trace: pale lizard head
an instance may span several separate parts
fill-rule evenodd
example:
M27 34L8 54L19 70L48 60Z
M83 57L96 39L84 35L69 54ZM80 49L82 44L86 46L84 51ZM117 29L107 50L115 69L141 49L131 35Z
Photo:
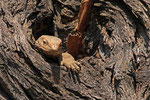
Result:
M62 52L62 40L60 38L53 36L43 35L37 39L35 43L36 47L40 50L47 56L58 57Z

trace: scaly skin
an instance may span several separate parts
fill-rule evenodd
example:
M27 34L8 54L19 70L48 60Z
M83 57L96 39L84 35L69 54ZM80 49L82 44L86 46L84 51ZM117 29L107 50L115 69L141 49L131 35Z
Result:
M77 72L79 71L81 66L79 62L75 61L75 59L68 53L67 52L63 53L62 50L62 40L60 38L53 36L43 35L37 39L35 43L36 47L41 51L47 56L49 57L58 58L60 61L60 65L63 65L70 69L72 69L72 70Z

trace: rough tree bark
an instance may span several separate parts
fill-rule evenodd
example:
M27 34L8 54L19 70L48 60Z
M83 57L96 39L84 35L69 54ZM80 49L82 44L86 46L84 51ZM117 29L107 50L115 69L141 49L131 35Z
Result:
M80 4L80 0L0 0L0 99L13 100L47 100L56 99L71 100L75 99L98 100L150 100L150 48L149 44L150 32L150 0L95 0L91 18L87 29L87 33L84 39L84 45L81 56L77 59L83 66L79 74L74 74L70 72L69 73L65 67L60 67L57 62L45 57L44 55L36 50L34 46L34 41L43 34L59 36L63 40L64 50L66 49L65 45L67 36L74 28L76 26L78 13ZM135 71L138 66L138 72Z

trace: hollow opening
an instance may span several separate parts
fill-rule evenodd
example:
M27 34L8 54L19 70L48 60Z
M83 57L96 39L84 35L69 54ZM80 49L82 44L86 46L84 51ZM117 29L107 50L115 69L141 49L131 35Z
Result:
M54 30L53 17L49 16L47 17L40 19L42 20L37 20L37 21L33 23L33 28L32 29L33 35L36 41L40 36L45 35L54 35Z

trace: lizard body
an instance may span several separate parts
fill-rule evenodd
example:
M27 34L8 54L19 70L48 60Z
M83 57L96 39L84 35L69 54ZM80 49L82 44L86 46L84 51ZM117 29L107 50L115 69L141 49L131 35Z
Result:
M66 52L64 54L62 51L62 40L60 38L53 36L43 35L37 39L35 43L35 46L47 56L49 57L58 58L61 66L62 65L63 65L67 67L68 68L70 68L74 71L79 71L80 69L80 63L76 61L75 60L72 55Z

